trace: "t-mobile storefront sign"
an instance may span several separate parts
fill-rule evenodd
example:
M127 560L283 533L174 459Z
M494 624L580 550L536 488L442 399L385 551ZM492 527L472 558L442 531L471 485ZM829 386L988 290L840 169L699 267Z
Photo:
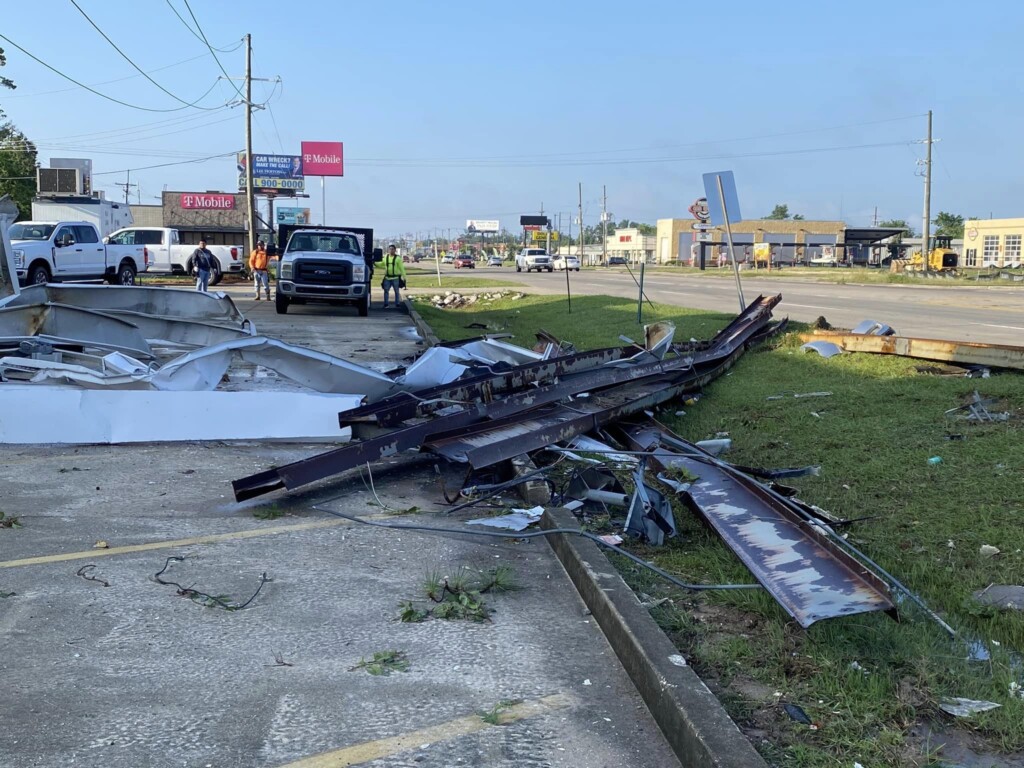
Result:
M180 208L187 209L228 210L235 208L235 199L234 195L228 194L210 194L182 193L180 199Z
M343 176L343 142L309 142L303 141L301 145L301 151L303 162L303 173L307 176Z

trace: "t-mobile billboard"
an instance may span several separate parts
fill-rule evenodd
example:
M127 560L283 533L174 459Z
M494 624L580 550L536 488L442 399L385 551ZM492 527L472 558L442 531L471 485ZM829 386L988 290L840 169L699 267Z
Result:
M302 141L301 146L303 173L308 176L343 176L343 142L312 142Z

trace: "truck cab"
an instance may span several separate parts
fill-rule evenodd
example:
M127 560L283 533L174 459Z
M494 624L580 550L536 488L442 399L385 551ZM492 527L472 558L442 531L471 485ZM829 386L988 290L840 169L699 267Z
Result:
M373 249L373 235L370 229L320 226L281 228L280 239L286 241L278 266L275 301L277 314L286 314L291 304L318 302L356 306L360 316L368 316L373 263L382 260L381 249Z
M86 221L24 221L11 225L9 232L17 275L21 284L43 284L51 282L105 280L113 284L134 285L136 275L148 268L148 252L143 245L107 245L94 224Z

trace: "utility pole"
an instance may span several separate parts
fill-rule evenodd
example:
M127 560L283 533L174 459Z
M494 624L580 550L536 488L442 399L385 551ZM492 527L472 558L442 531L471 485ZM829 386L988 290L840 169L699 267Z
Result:
M585 246L585 233L583 219L582 196L582 184L580 181L578 185L579 191L579 216L578 220L579 230L579 261L582 266L584 259L583 255Z
M130 183L130 169L126 171L126 182L116 183L118 186L122 187L124 192L125 198L125 204L128 205L129 203L129 192L132 187L136 187L139 185Z
M874 208L873 223L872 227L877 227L878 225L878 209L876 205Z
M245 73L246 159L246 207L248 222L248 248L250 253L255 250L256 240L256 227L253 170L252 137L252 80L251 59L252 55L251 40L251 34L246 34L245 39L246 56Z
M602 250L602 259L605 264L607 264L607 210L606 205L607 201L606 190L606 186L603 184L602 205L602 215L601 213L603 243Z
M929 272L929 252L930 218L931 179L932 157L932 110L928 110L927 118L926 159L924 163L924 176L925 180L922 231L922 253L924 270Z

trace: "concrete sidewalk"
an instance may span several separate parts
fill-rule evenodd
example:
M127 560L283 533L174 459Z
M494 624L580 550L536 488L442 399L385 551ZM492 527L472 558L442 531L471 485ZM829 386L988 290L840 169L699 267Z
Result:
M0 594L16 593L0 600L0 670L5 727L0 733L0 765L37 766L330 766L673 766L678 762L544 539L517 542L386 530L352 525L311 505L379 518L414 506L428 511L394 517L398 522L459 527L478 513L444 515L432 466L403 459L373 470L377 496L392 509L382 510L358 474L299 493L238 505L232 501L229 480L322 451L316 446L205 443L169 445L5 448L2 470L5 515L21 517L22 528L0 529ZM405 334L408 317L376 310L365 320L350 312L305 306L278 317L271 303L238 302L260 331L358 361L392 365L419 349ZM421 598L427 572L482 571L509 564L521 589L483 597L493 611L487 624L437 619L411 624L398 621L400 602ZM163 577L201 591L244 601L256 590L263 572L271 579L248 608L236 612L202 606L153 579L171 555L181 557ZM386 649L407 653L410 670L380 677L352 667ZM110 587L75 576L80 567L89 565ZM479 716L501 704L497 726Z

